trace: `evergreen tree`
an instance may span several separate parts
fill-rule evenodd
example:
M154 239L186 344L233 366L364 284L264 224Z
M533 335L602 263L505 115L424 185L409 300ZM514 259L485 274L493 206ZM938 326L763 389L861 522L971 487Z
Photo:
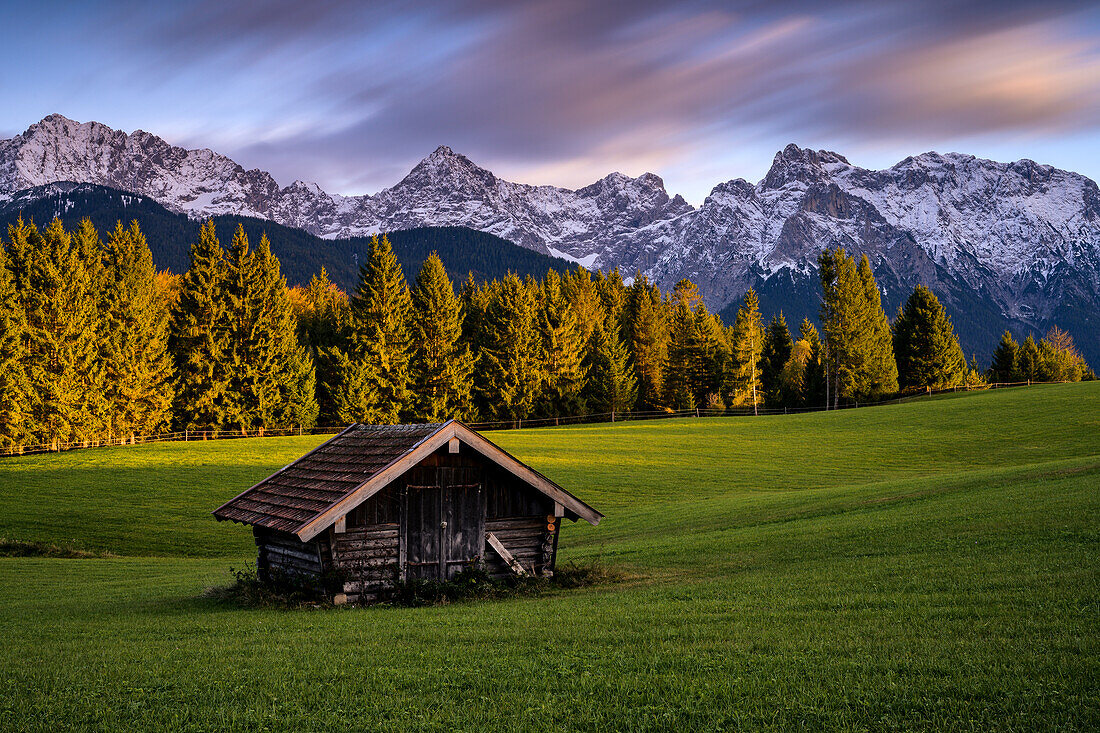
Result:
M259 347L257 340L263 336L255 332L256 310L260 304L255 292L256 279L255 262L250 250L249 239L239 223L226 257L226 274L222 290L227 315L226 348L225 354L229 377L223 403L226 424L246 433L260 424L259 405L270 398L265 371L268 365L261 363L254 353Z
M324 384L324 391L332 401L332 417L338 424L368 422L371 411L380 400L376 389L377 383L373 371L365 360L352 357L345 351L336 346L324 350L325 360L331 365L332 381Z
M927 389L959 384L965 380L968 370L965 358L946 311L931 290L922 285L917 285L893 324L894 334L894 351L897 361L898 380L902 389Z
M744 298L743 305L739 308L731 336L732 357L734 366L732 373L734 404L749 404L753 406L754 414L758 414L758 408L763 399L760 380L761 373L760 364L763 346L764 334L758 299L754 290L750 288Z
M363 361L362 370L355 378L366 378L370 383L370 389L356 391L361 397L373 396L373 402L359 404L354 413L359 421L387 424L397 423L409 404L409 361L411 348L408 327L411 308L411 301L402 270L387 237L373 237L367 261L361 266L358 286L351 300L350 319L350 358ZM346 395L340 399L347 403Z
M722 388L732 361L732 354L718 315L711 315L703 302L699 302L694 311L695 342L697 354L692 375L693 395L695 403L700 406L722 409L725 405L722 396Z
M484 322L490 298L490 287L486 284L480 284L474 280L473 274L469 272L459 292L459 300L464 316L462 324L461 342L476 358L484 345Z
M842 398L858 400L878 398L897 391L897 366L894 359L891 330L881 303L881 298L866 256L857 264L841 248L824 251L819 258L823 295L821 314L825 334L824 345L827 391L834 405Z
M659 290L638 272L631 286L626 291L623 326L623 340L630 350L638 384L638 409L658 409L663 406L664 382L664 368L667 356L668 338L666 309Z
M597 271L595 282L604 316L604 327L615 329L617 337L622 341L623 335L623 311L626 303L627 291L618 268L611 270L605 277L601 271Z
M103 373L98 351L99 319L89 273L82 255L59 220L55 219L40 235L30 234L32 244L26 252L26 290L23 295L27 326L26 363L28 368L31 422L36 440L54 445L70 442L90 442L102 428L100 403Z
M629 353L613 327L606 327L598 322L592 335L590 349L589 390L589 408L598 413L611 413L613 421L616 415L631 410L637 398L637 380L629 361Z
M199 237L190 249L190 267L180 281L178 298L171 312L169 346L174 362L176 378L175 385L174 421L177 430L218 430L225 420L225 396L229 380L227 357L229 323L223 291L227 275L224 252L217 238L213 221L207 221L201 228Z
M690 410L697 406L695 395L694 382L700 370L699 347L697 336L695 315L688 306L686 298L679 298L672 307L669 322L669 340L667 350L664 385L665 394L663 402L674 410Z
M809 341L801 339L792 345L791 354L778 376L777 399L777 404L786 407L798 407L803 405L806 386L807 369L813 354L813 347Z
M1033 337L1029 335L1020 348L1018 353L1017 364L1017 373L1020 380L1035 381L1042 381L1042 362L1040 350Z
M827 406L826 397L826 382L824 349L816 327L808 318L804 318L800 327L800 340L809 345L809 353L802 376L801 397L799 401L800 406L817 407Z
M484 329L485 347L481 355L483 402L495 419L521 420L528 417L538 396L543 377L542 370L542 351L537 323L537 306L533 284L523 282L514 273L510 273L491 290L491 298L485 314Z
M772 318L764 334L761 363L761 383L765 397L765 402L771 406L781 406L786 405L781 395L782 390L780 375L790 358L793 342L783 314L781 313Z
M586 376L583 363L585 339L584 330L578 322L573 307L564 290L561 276L554 270L549 270L540 289L538 324L543 360L542 379L542 395L538 403L538 412L545 416L564 416L582 414L584 410L582 395Z
M310 281L300 294L296 313L300 340L311 347L314 351L342 343L348 318L348 297L329 277L326 268L322 267L319 273L313 275Z
M411 332L414 351L410 366L413 400L412 414L415 419L431 422L442 422L452 418L465 420L472 417L471 375L474 367L473 357L465 346L461 345L462 325L462 304L456 295L440 258L433 252L423 264L411 294L412 310Z
M230 368L230 378L224 401L226 422L244 433L304 425L312 426L317 418L316 385L312 359L307 349L298 342L298 329L288 289L277 258L270 252L270 244L265 233L255 250L251 250L247 236L239 224L227 258L227 276L224 290L228 315L227 358Z
M270 243L265 233L252 256L255 282L252 292L257 304L249 310L255 315L252 326L253 360L263 365L267 375L259 375L257 393L263 396L258 406L260 427L270 426L287 428L297 426L312 427L317 421L316 378L313 360L308 348L299 341L297 323L286 282L281 273L281 265L270 249Z
M1019 377L1018 366L1017 362L1018 358L1019 346L1007 329L1003 334L1000 342L993 354L989 374L991 381L1005 383L1017 381Z
M860 350L864 363L853 395L857 398L875 399L898 392L898 370L893 348L893 338L889 320L881 303L881 295L870 266L867 256L863 254L857 269L863 292L865 312L868 320ZM959 355L965 368L965 358L959 348Z
M27 327L24 307L15 286L15 279L5 247L0 246L0 452L17 452L29 442L31 425L27 422L30 408L30 386L24 360L24 342L27 337Z
M593 280L592 272L579 266L559 276L561 295L565 304L572 313L579 332L579 343L582 348L589 342L597 325L605 319L605 313L597 283ZM552 272L557 271L549 270L547 276Z
M107 243L105 276L106 290L112 295L105 303L106 328L102 340L111 435L121 437L153 433L167 426L172 402L172 364L168 349L168 308L157 290L152 254L135 220L128 229L118 222Z
M316 397L319 407L319 421L323 424L329 424L337 421L333 397L327 386L337 384L336 362L331 356L332 350L347 347L345 342L349 308L347 295L329 279L326 269L322 266L320 274L315 274L301 294L297 315L299 339L308 349L315 368L317 386Z

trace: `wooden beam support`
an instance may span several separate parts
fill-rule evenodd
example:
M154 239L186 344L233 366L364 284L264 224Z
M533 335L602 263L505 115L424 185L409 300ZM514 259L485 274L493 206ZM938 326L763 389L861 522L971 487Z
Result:
M517 575L522 576L528 575L523 567L492 532L487 532L486 537L489 544L505 562Z
M337 518L334 527L334 532L338 534L346 533L346 515L342 515Z
M451 454L458 454L460 450L460 440L456 437L451 437L448 442L448 452Z

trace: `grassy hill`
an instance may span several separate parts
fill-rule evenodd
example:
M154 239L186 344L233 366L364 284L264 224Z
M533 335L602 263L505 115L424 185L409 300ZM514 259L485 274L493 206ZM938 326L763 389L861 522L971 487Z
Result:
M975 394L861 410L774 417L677 420L493 433L492 438L608 515L599 528L570 524L562 533L561 560L598 558L631 574L627 582L523 599L419 609L384 608L319 611L241 611L199 597L204 587L224 582L254 551L247 528L213 522L211 508L323 440L314 436L103 449L0 461L0 536L111 552L122 557L95 559L0 558L0 641L7 657L0 683L0 728L374 729L841 729L1090 730L1100 722L1100 382Z

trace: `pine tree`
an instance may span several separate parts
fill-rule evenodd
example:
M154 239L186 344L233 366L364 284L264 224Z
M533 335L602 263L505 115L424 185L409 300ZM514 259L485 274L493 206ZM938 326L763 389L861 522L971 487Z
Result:
M440 258L433 251L422 266L411 294L412 310L411 332L414 351L410 366L413 401L412 415L416 419L431 422L440 422L453 418L465 420L472 417L471 377L474 365L473 357L467 348L461 344L462 328L462 304L456 295Z
M799 402L800 406L817 407L827 406L824 349L816 327L808 318L804 318L800 327L800 341L807 343L809 347L809 353L802 376L801 396Z
M754 414L758 414L759 405L763 400L760 380L761 372L760 365L764 335L758 299L754 290L750 288L744 298L743 305L739 308L731 336L732 357L734 366L732 373L734 400L736 404L752 404Z
M790 358L793 342L783 314L781 313L772 318L764 334L761 363L761 382L765 397L765 402L770 406L782 406L786 404L782 399L780 375Z
M94 359L92 369L85 377L85 387L84 410L86 414L86 434L103 436L110 432L111 416L111 406L107 393L107 374L103 348L109 339L106 315L113 297L108 286L108 275L105 263L105 250L96 228L88 218L83 218L71 234L73 249L83 265L84 275L84 287L92 301L95 314L93 318L96 330L94 337L100 358Z
M199 238L191 247L189 268L180 281L178 298L171 311L169 349L172 355L176 374L175 386L174 421L177 430L219 430L225 419L225 396L229 380L227 357L229 323L223 291L228 273L223 250L217 238L213 221L207 221L201 228Z
M881 295L871 269L867 255L862 255L857 271L862 287L867 324L862 349L863 361L861 377L853 394L857 399L875 399L898 392L898 370L893 348L893 338L889 320L881 303ZM965 356L961 361L965 368ZM959 357L963 356L960 348Z
M611 413L612 420L619 415L632 409L637 397L637 380L629 361L629 352L622 343L614 327L605 327L601 323L597 323L590 342L589 379L588 387L589 407L597 413Z
M106 395L109 406L110 434L120 437L150 434L167 426L172 402L172 364L168 349L168 308L157 289L152 254L135 220L126 230L119 221L108 239L104 289L112 295L104 304L106 325L102 352L106 369Z
M225 356L229 377L223 400L225 424L246 433L260 424L260 403L271 397L269 391L265 390L268 366L254 357L254 352L261 347L255 342L262 336L255 331L256 309L261 306L254 290L256 277L255 262L250 251L250 244L242 225L238 224L226 258L226 274L222 290L227 319Z
M894 351L897 360L898 380L902 389L927 389L959 384L965 380L968 370L965 358L947 313L932 291L922 285L917 285L893 324L894 334Z
M332 417L338 424L369 422L373 406L378 404L379 400L374 373L365 360L354 358L338 347L330 347L324 351L324 359L330 364L333 381L324 384L324 392L329 395L332 401Z
M409 404L409 361L411 348L408 328L411 306L411 300L402 270L387 237L372 237L367 261L361 266L359 282L350 304L350 358L364 362L355 378L367 378L371 389L356 391L363 399L372 394L374 402L362 403L353 411L361 421L385 424L397 423ZM345 394L340 400L346 403L348 398Z
M55 219L40 236L33 232L30 237L32 244L26 254L26 291L23 295L27 324L27 350L25 363L28 367L31 421L37 440L57 446L67 442L91 442L102 429L102 410L100 406L103 371L98 352L98 338L101 328L94 294L90 290L91 278L83 256L59 220Z
M570 301L566 295L562 280L557 271L550 269L540 287L538 314L538 323L543 361L541 396L537 404L537 412L544 416L564 416L582 414L584 410L582 395L586 375L583 362L586 339Z
M242 227L238 226L228 257L228 275L225 289L228 318L227 352L231 375L225 398L226 422L245 433L256 430L314 424L317 416L313 365L307 349L299 344L293 309L278 259L271 253L269 240L263 235L257 248L252 252Z
M667 310L659 290L638 272L633 283L626 291L623 325L623 339L630 352L637 377L639 409L658 409L663 407L664 381L664 367L666 362L668 343Z
M484 329L485 348L482 352L480 368L485 376L481 384L483 404L496 419L522 420L529 416L537 398L542 380L542 351L539 332L536 325L537 309L533 283L523 282L514 273L510 273L492 288L490 301L485 314Z
M318 274L314 274L306 287L302 290L297 318L301 340L316 350L342 343L343 334L348 318L348 296L329 278L326 268L322 267Z
M857 264L841 248L824 251L819 258L823 295L821 314L825 334L824 343L827 393L835 406L841 397L856 400L875 399L897 391L897 366L894 359L891 330L881 303L881 298L866 256Z
M623 335L623 311L626 303L627 291L618 268L611 270L605 277L601 271L597 271L595 281L604 316L604 327L615 329L617 337L622 341Z
M992 381L1005 383L1017 381L1019 377L1018 366L1018 358L1019 346L1007 329L1003 334L998 346L993 353L989 376Z
M312 357L307 346L300 342L296 320L285 278L281 274L280 262L271 251L268 237L263 233L258 248L253 252L255 285L253 291L258 302L252 310L255 315L253 330L257 361L265 366L268 375L259 382L264 399L259 406L260 425L287 428L296 426L311 427L316 423L319 409L316 399L316 376Z
M313 276L301 295L298 317L299 339L308 349L315 368L317 388L316 397L319 407L319 421L323 424L334 423L337 419L332 395L327 386L337 384L336 362L330 357L331 350L345 347L346 331L349 311L348 296L329 279L326 269L322 267L320 273Z
M472 273L468 273L466 279L459 290L458 296L464 316L462 326L461 343L469 348L471 352L476 356L482 346L481 339L484 316L488 305L488 286L477 282L474 278Z
M598 286L590 271L579 266L559 276L561 295L565 304L572 313L579 332L579 343L582 348L589 342L596 327L606 317ZM548 278L550 272L557 272L552 270L547 273Z
M675 410L693 410L698 404L695 399L694 378L699 372L699 350L694 313L690 309L685 298L679 298L672 307L669 322L669 341L667 349L667 360L664 372L664 403Z
M694 311L695 344L697 353L692 378L694 400L697 405L721 409L726 406L722 398L722 387L732 362L732 353L719 317L710 313L703 302L699 302Z
M24 307L15 286L15 279L5 247L0 242L0 452L19 452L30 440L30 426L28 422L30 403L30 387L24 361L24 342L27 337L27 327Z
M1036 381L1042 381L1042 361L1039 349L1033 337L1029 335L1020 348L1018 353L1017 364L1019 380Z
M786 407L798 407L803 405L806 386L807 369L813 354L813 347L809 341L801 339L793 343L789 358L778 375L777 398L777 404Z

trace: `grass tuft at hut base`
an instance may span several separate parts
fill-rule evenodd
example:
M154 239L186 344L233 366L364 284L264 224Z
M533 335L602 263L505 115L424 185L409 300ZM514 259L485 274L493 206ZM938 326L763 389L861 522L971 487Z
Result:
M485 569L478 567L466 569L447 582L420 579L398 582L389 598L380 604L393 607L413 607L434 606L478 600L499 600L516 597L536 596L559 589L573 589L622 581L627 577L623 572L607 566L597 558L586 562L571 561L559 567L551 578L528 576L515 576L504 579L493 578ZM266 580L260 580L254 566L249 565L242 569L231 568L233 583L206 589L201 597L246 608L281 608L286 609L334 607L331 600L335 588L339 587L339 579L329 578L317 581L284 574L273 574Z

